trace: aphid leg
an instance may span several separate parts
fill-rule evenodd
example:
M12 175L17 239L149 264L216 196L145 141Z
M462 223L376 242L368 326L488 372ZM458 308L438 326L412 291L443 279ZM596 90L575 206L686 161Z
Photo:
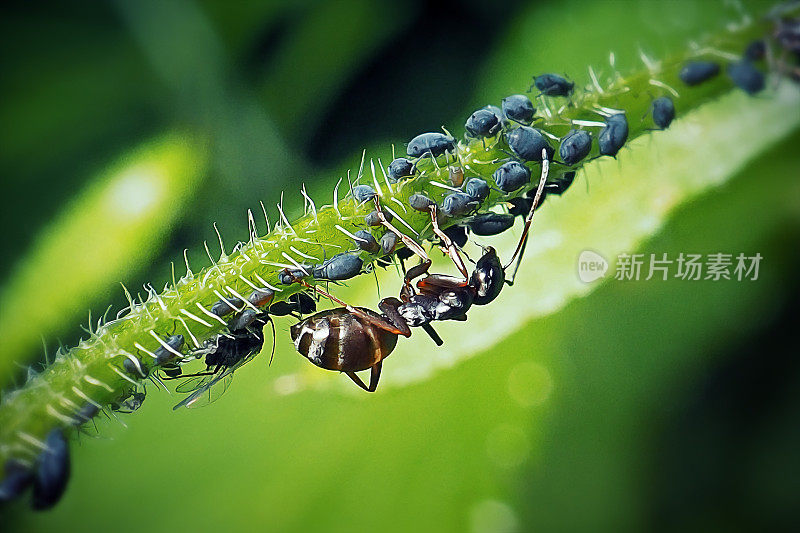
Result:
M370 381L370 385L366 386L359 376L354 372L345 372L352 381L364 390L368 392L374 392L377 387L381 372L382 362L379 362L371 368Z
M452 241L440 228L438 224L437 213L437 208L435 205L428 208L430 209L432 225L434 233L442 240L448 255L457 268L462 274L467 281L470 277L462 258L461 257L457 246Z
M539 182L531 208L526 217L523 232L519 241L517 247L508 264L504 265L504 270L508 268L521 253L526 242L536 208L540 201L549 172L549 161L545 149L542 152L542 168ZM514 283L512 278L511 283Z

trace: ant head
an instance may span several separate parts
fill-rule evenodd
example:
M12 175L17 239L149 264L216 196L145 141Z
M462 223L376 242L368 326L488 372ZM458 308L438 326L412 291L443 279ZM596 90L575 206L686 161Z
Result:
M476 294L473 303L477 305L485 305L493 301L499 294L503 287L505 280L505 272L495 249L491 247L487 247L484 254L478 261L470 279L470 284L475 290Z

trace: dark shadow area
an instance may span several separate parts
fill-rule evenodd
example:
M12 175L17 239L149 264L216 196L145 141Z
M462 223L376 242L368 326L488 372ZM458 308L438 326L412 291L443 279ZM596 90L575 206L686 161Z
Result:
M496 22L496 15L489 5L476 2L463 3L450 0L426 2L417 11L419 15L406 32L401 34L358 73L340 94L322 122L327 126L315 132L307 147L308 157L320 165L334 164L344 154L349 154L364 148L364 139L390 139L394 142L405 143L417 134L426 131L440 131L441 125L461 132L464 123L442 124L462 111L474 91L475 79L494 43L508 28L501 20ZM503 4L504 11L513 12L518 1ZM404 153L405 144L398 144L398 153ZM329 127L341 124L342 128Z
M677 412L663 427L653 462L654 495L651 513L652 529L662 531L698 531L710 527L723 527L729 531L796 531L800 523L800 456L796 453L800 446L800 351L797 334L800 323L800 304L795 298L784 309L779 320L737 348L735 356L727 353L717 359L723 362L706 377ZM787 287L787 294L798 294L798 286Z

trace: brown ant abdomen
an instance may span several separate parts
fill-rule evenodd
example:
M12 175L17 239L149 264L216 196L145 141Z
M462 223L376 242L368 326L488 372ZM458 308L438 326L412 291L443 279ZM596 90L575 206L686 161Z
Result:
M297 350L314 364L324 369L348 372L355 372L371 368L388 356L396 346L397 340L396 334L376 326L351 312L345 308L341 307L320 312L291 326L290 331ZM361 312L381 320L382 316L369 309L358 307Z

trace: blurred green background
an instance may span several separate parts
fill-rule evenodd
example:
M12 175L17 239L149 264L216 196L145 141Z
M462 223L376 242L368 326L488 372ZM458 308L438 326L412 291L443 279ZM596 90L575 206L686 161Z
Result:
M793 529L800 504L800 365L796 337L800 223L800 165L797 132L737 172L726 185L685 203L637 251L644 253L760 252L764 258L758 282L610 281L548 316L531 319L507 338L487 339L474 358L436 364L421 375L387 384L374 395L357 394L341 376L316 370L294 352L282 321L274 365L263 355L240 372L227 396L208 408L172 413L176 397L151 389L143 408L123 422L99 421L99 438L85 435L73 443L73 477L65 498L54 511L34 516L22 504L1 510L3 530L217 530L334 531L725 530ZM657 58L741 15L725 2L374 2L362 1L237 2L151 1L6 3L0 21L2 45L0 169L5 200L0 260L0 338L4 338L5 375L42 358L41 335L52 353L58 339L71 346L81 337L78 324L125 304L119 284L164 286L186 247L193 266L207 264L201 241L217 242L211 223L217 223L228 246L247 237L246 212L263 200L273 215L282 190L289 213L301 213L300 183L316 198L327 198L338 175L357 164L363 148L389 162L392 145L443 125L457 132L472 109L527 88L532 73L565 71L584 83L587 65L605 64L612 49L621 69L638 66L638 46ZM374 280L366 279L341 292L364 306L377 303ZM569 194L592 198L592 182L579 180ZM403 343L384 368L403 373ZM381 280L381 295L396 292L396 276ZM501 298L491 311L513 315L516 308ZM632 149L630 158L659 144L655 138ZM624 160L611 171L628 180ZM766 3L747 3L747 9L759 14ZM125 211L105 199L124 198ZM524 271L548 277L546 268Z

